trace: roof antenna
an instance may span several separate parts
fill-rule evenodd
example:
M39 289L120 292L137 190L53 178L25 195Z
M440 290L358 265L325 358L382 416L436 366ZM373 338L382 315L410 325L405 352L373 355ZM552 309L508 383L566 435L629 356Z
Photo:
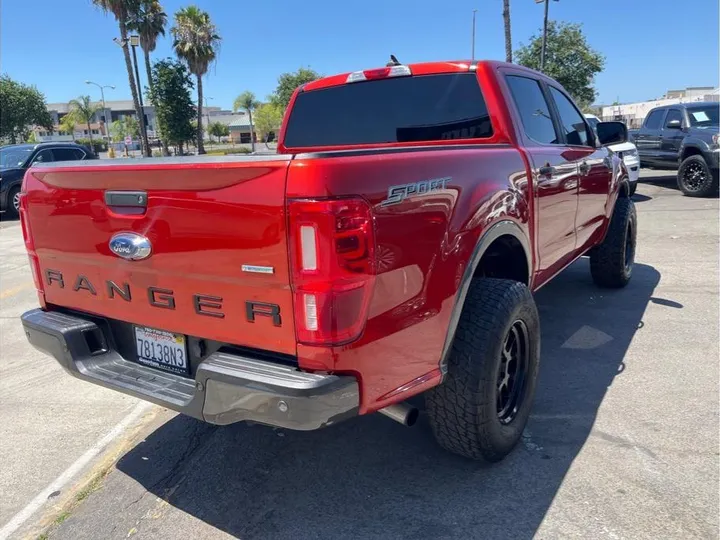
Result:
M390 55L390 60L386 65L386 67L389 67L401 65L401 64L393 54Z

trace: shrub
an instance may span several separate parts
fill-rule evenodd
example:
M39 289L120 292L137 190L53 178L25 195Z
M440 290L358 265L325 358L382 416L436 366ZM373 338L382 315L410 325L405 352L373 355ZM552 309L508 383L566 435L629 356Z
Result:
M104 140L92 139L92 149L94 153L104 152L108 150L107 144ZM79 138L74 141L78 144L84 145L88 148L91 148L91 143L89 138Z

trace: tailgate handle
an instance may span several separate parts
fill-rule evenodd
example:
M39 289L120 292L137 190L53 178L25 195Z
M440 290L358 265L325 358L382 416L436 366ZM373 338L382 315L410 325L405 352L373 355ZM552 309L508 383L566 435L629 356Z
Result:
M114 207L147 208L147 193L144 191L105 191L105 203L109 206Z

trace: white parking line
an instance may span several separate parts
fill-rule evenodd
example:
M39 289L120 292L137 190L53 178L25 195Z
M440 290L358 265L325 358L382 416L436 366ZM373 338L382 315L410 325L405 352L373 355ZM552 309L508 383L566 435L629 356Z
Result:
M68 482L86 466L112 441L117 437L143 414L152 405L146 402L139 402L131 412L108 433L98 441L42 491L26 506L21 510L5 525L0 530L0 540L5 540L16 531L39 509L45 504L51 494L62 489Z

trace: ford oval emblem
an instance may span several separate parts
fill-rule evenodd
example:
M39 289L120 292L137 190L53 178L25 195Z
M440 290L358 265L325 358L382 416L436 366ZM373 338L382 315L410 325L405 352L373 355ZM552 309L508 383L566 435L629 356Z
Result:
M147 258L151 253L152 249L150 241L145 237L135 233L129 232L119 233L114 235L109 242L109 249L116 255L127 260L139 260Z

